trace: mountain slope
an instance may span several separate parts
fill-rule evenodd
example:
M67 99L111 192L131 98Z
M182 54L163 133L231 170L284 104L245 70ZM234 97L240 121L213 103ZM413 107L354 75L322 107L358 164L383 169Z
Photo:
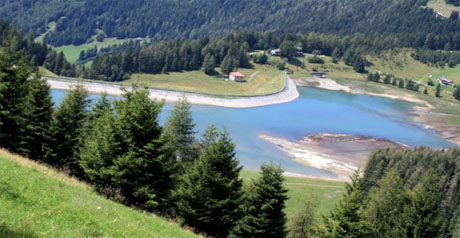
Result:
M300 33L319 32L343 34L362 33L416 33L422 35L432 32L436 34L446 34L460 30L458 21L436 17L431 9L423 8L428 0L325 0L321 1L311 0L287 0L283 1L269 0L222 0L218 1L202 0L158 0L154 1L134 0L130 1L114 0L101 0L97 1L83 0L0 0L0 16L26 31L33 31L39 34L45 33L50 22L57 22L55 28L43 40L55 46L73 44L82 44L96 34L108 37L128 38L141 37L150 37L157 40L176 38L196 38L209 36L224 35L234 31L250 30L259 31L279 31Z
M0 150L0 237L198 237L192 233L179 228L176 224L168 222L151 214L145 214L105 199L93 192L89 186L76 180L24 158L10 154L4 150Z

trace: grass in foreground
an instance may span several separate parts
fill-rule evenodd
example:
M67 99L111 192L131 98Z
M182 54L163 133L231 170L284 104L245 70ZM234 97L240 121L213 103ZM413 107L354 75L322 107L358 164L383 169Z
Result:
M0 237L109 237L198 237L194 234L182 229L176 224L168 222L151 214L143 213L105 199L93 192L89 186L76 180L24 158L10 154L4 150L0 150Z
M285 177L284 186L289 189L288 193L289 199L286 203L285 213L286 211L288 218L290 218L303 208L305 202L308 201L312 202L316 207L318 214L328 214L342 196L343 192L345 192L345 183L336 181L327 181L314 179L293 177ZM245 183L250 181L250 179L256 179L260 176L259 172L245 170L240 173Z
M246 77L247 82L241 83L229 81L225 81L226 76L211 76L207 75L202 71L195 71L173 72L166 74L133 74L130 80L124 81L123 84L129 84L138 83L146 85L149 87L180 91L224 95L246 96L253 95L263 95L277 92L283 88L284 84L284 72L278 70L266 65L255 65L254 69L239 69Z

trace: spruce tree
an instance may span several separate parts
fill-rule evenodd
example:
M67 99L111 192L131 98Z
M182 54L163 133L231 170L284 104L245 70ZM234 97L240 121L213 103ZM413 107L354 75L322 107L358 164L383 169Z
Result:
M51 138L51 124L54 104L50 93L50 89L45 80L40 79L38 76L28 81L28 94L26 99L25 112L25 118L27 122L23 136L24 140L24 144L20 153L31 159L42 161L45 161L45 155L50 153L53 148L50 148Z
M380 237L384 238L391 237L405 237L407 230L409 218L404 211L405 208L409 200L401 178L399 176L395 170L393 170L386 173L386 174L382 179L378 181L377 186L371 190L368 196L367 206L365 210L365 216L367 220L372 226L375 231L375 237Z
M346 191L343 197L332 211L330 215L324 218L324 228L321 237L333 238L348 237L352 238L365 237L371 237L372 231L370 228L370 224L366 222L362 210L364 206L365 197L363 193L362 182L357 170L351 178L351 183L346 184Z
M51 148L53 148L52 152L46 156L47 162L61 168L68 169L71 174L78 176L82 175L79 163L78 153L80 145L80 140L82 139L83 129L87 119L89 101L88 98L88 94L83 85L79 84L74 86L67 93L64 99L57 110L51 123L51 131L52 135Z
M215 68L215 61L214 56L212 56L209 52L207 55L206 53L205 59L204 57L202 68L203 66L203 72L204 70L205 74L211 75L215 73L214 66Z
M221 64L221 69L222 73L227 74L228 74L233 71L233 64L232 66L233 59L231 55L229 54L227 54L223 60Z
M23 139L22 137L25 131L26 119L24 113L28 91L27 79L32 73L31 67L27 64L25 60L15 60L19 55L13 55L7 48L5 52L0 50L0 146L17 153L23 145Z
M188 103L185 95L183 95L181 99L175 104L173 109L165 125L164 129L163 134L168 142L168 145L174 153L176 158L185 163L193 162L198 156L198 149L196 144L195 135L196 133L194 129L195 127L193 120L190 104Z
M213 237L226 237L236 224L242 215L239 206L241 202L242 190L242 182L239 177L239 173L242 168L235 156L234 150L235 146L231 141L227 132L219 133L219 137L211 142L202 153L199 159L194 162L193 166L188 168L182 178L177 192L178 200L176 204L176 213L180 220L181 224L190 226Z
M436 98L437 97L441 97L441 85L442 84L438 83L435 90L436 90L435 93Z
M285 207L285 202L288 198L286 194L288 190L283 187L283 169L278 166L263 164L261 167L262 174L261 178L253 182L244 197L243 208L244 217L240 221L234 232L235 237L252 237L281 238L286 237L286 215L283 210Z
M125 197L127 203L149 210L156 210L160 212L167 212L171 192L175 185L175 171L176 169L175 160L171 151L167 148L165 140L161 137L162 129L159 125L158 118L162 108L163 104L150 99L148 89L133 86L133 91L124 91L123 100L116 101L114 107L116 116L114 130L117 156L113 158L113 164L110 168L112 187L119 189L121 194Z
M455 90L453 94L454 98L458 100L459 102L460 100L460 86L458 85L457 85Z
M297 211L295 215L291 218L289 222L288 227L289 232L287 238L303 238L316 237L318 231L318 227L315 210L315 205L308 201L307 200L301 210Z
M331 56L333 64L334 63L338 63L340 59L340 50L336 47L333 51Z

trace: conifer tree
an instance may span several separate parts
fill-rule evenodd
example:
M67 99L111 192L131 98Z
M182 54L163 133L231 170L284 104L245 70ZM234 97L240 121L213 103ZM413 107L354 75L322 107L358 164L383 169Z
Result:
M435 93L436 98L437 97L441 97L441 85L442 84L438 83L435 90L436 90Z
M375 237L380 237L384 238L389 237L405 237L407 230L409 218L405 213L404 210L409 200L403 183L401 179L395 170L393 170L386 173L386 175L377 183L377 187L371 189L365 211L366 220L371 224L375 231Z
M455 90L453 94L454 98L458 100L459 102L460 100L460 86L458 85L457 85Z
M193 120L190 104L188 103L185 95L183 95L181 99L175 104L173 109L165 125L164 129L163 134L166 138L168 142L168 145L174 153L176 157L181 161L186 163L193 162L198 156L198 149L196 145L195 136L196 133L194 129L195 127Z
M32 71L30 67L25 60L15 60L19 55L13 55L11 51L5 48L5 52L0 50L0 146L17 153L22 145L23 140L22 136L25 129L26 121L24 114L26 99L28 92L27 78L31 75Z
M351 178L351 183L346 185L346 191L343 197L333 210L332 210L330 215L324 218L324 229L321 237L333 238L348 237L352 238L365 237L371 237L372 231L369 225L365 220L362 210L364 206L365 199L363 192L362 183L357 170Z
M204 133L203 134L202 138L199 143L202 151L203 151L214 142L215 142L219 135L219 133L216 127L212 124L210 124L206 129Z
M182 178L177 192L178 200L176 206L176 212L182 225L186 225L196 228L199 232L204 232L213 237L226 237L236 224L242 215L239 206L241 202L242 190L242 182L239 177L239 173L242 168L235 156L234 150L235 146L231 141L227 132L223 132L205 148L200 157L186 172Z
M316 237L318 231L318 227L314 205L307 200L301 210L297 211L297 212L289 222L288 227L289 232L287 238L303 238Z
M338 63L340 59L340 50L336 47L333 51L331 56L333 64L334 63Z
M286 215L283 210L285 207L285 202L288 198L286 194L288 190L283 187L283 169L278 166L272 165L264 164L261 166L262 176L257 181L253 181L252 184L244 196L243 209L244 216L240 221L233 234L237 237L252 237L281 238L286 237Z
M57 110L51 123L51 128L52 138L51 147L53 150L50 154L46 155L47 162L61 168L68 169L71 174L78 176L82 176L82 172L79 163L78 153L83 132L84 126L87 120L89 100L88 99L88 94L83 85L79 84L69 90L61 104Z
M228 74L233 71L233 62L234 60L230 54L227 54L223 60L221 64L221 69L222 73L227 74Z
M50 89L45 80L41 79L37 76L28 81L28 94L26 99L25 112L25 118L27 122L23 136L24 140L24 146L22 146L22 154L32 159L41 161L45 160L45 155L51 152L50 144L51 142L51 125L54 103L52 100L50 93Z
M398 83L398 87L400 88L404 88L404 80L400 78L397 80L399 80Z
M205 73L206 74L211 75L215 73L214 66L215 68L215 61L214 56L212 56L209 52L205 57L203 61L203 70Z
M159 126L158 117L161 111L163 104L149 99L149 92L144 88L133 86L133 90L123 94L123 100L116 101L114 106L116 117L114 129L117 156L113 160L113 164L110 168L112 186L119 189L128 204L132 204L148 210L156 210L160 212L166 212L168 205L171 192L175 184L175 160L171 152L166 146L166 142L161 136L162 128Z

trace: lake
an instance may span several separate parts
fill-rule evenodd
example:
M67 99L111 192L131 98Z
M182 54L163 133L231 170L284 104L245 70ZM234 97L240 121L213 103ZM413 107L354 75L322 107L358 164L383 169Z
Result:
M299 87L300 97L294 101L282 104L253 108L239 109L198 105L191 105L198 135L202 133L211 122L220 129L226 128L236 145L237 156L245 169L257 170L262 163L269 161L280 164L289 172L314 176L324 176L333 178L337 176L330 172L306 166L292 161L289 156L270 143L258 137L259 133L291 140L300 140L311 134L324 133L352 134L392 140L414 147L422 145L437 148L454 146L452 143L442 138L435 132L426 128L422 125L408 120L410 111L414 104L399 100L395 100L379 97L303 87ZM166 103L159 122L163 124L174 104ZM57 105L61 102L66 91L52 90L52 95ZM90 98L94 101L98 99L100 95L91 95Z

